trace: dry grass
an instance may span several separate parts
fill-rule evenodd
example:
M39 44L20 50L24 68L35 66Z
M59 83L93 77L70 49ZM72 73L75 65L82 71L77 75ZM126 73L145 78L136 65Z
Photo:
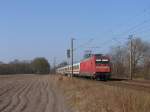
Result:
M141 92L133 90L120 88L118 87L113 87L105 85L102 84L102 85L96 83L92 83L89 81L85 81L72 78L74 79L71 79L66 77L58 76L60 77L55 77L55 82L63 91L69 104L75 112L150 112L150 94L145 92Z

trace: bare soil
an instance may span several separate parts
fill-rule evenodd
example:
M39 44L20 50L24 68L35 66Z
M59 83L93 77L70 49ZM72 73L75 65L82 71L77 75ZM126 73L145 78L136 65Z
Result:
M89 80L77 78L69 78L64 76L56 75L34 75L10 75L0 76L0 112L149 112L150 108L150 101L149 82L142 81L131 81L133 82L127 81L110 81L106 82Z
M7 75L9 76L0 76L0 112L70 112L69 108L65 105L64 99L60 91L51 83L50 79L50 75L41 76L39 75L15 75L11 76Z

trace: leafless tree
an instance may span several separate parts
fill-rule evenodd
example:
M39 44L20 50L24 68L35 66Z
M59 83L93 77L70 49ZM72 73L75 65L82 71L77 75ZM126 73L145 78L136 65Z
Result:
M136 73L138 71L138 67L142 65L143 63L144 65L144 61L145 55L148 51L149 49L148 48L148 44L140 39L141 38L136 38L132 40L132 61L133 73ZM130 45L128 41L128 48L130 49L131 46Z
M137 78L140 74L140 76L144 77L144 74L146 74L146 76L150 76L150 48L150 44L149 42L145 42L139 38L136 38L132 39L132 65L134 77L136 76ZM121 46L113 47L111 50L112 62L113 74L117 75L122 77L129 76L130 64L129 65L130 59L130 55L131 45L130 47L130 41L126 42L128 43Z
M128 65L128 60L126 60L128 56L127 50L126 46L116 46L118 47L113 47L111 50L112 61L112 65L113 75L121 77L126 76L128 73L127 74L126 70L128 66L125 65Z

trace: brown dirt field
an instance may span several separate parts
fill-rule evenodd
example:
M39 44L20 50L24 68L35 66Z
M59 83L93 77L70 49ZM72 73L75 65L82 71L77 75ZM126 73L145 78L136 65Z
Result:
M98 81L84 80L77 78L69 78L64 76L56 75L14 75L10 76L8 75L6 76L0 76L0 112L149 112L150 108L150 93L146 91L141 91L145 89L135 89L130 87L119 85L111 85L112 82L110 82L110 85L104 82Z
M58 89L54 88L53 84L50 81L50 75L41 76L39 75L15 75L11 76L0 76L0 112L70 112L69 108L66 106L65 105L63 97L61 93Z

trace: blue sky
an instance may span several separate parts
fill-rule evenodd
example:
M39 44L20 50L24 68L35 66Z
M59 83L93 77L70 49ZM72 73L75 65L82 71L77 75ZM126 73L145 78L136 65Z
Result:
M99 46L100 48L96 49L92 49L94 52L105 53L109 51L110 47L116 45L124 43L127 41L128 35L133 34L141 38L146 41L150 41L150 0L23 0L1 0L0 3L0 61L7 62L16 59L25 59L29 60L38 57L46 57L51 62L55 56L59 62L66 59L66 50L70 45L70 39L71 37L75 38L75 48L83 44L83 46L78 48L75 52L75 59L78 60L82 59L83 52L91 47Z

